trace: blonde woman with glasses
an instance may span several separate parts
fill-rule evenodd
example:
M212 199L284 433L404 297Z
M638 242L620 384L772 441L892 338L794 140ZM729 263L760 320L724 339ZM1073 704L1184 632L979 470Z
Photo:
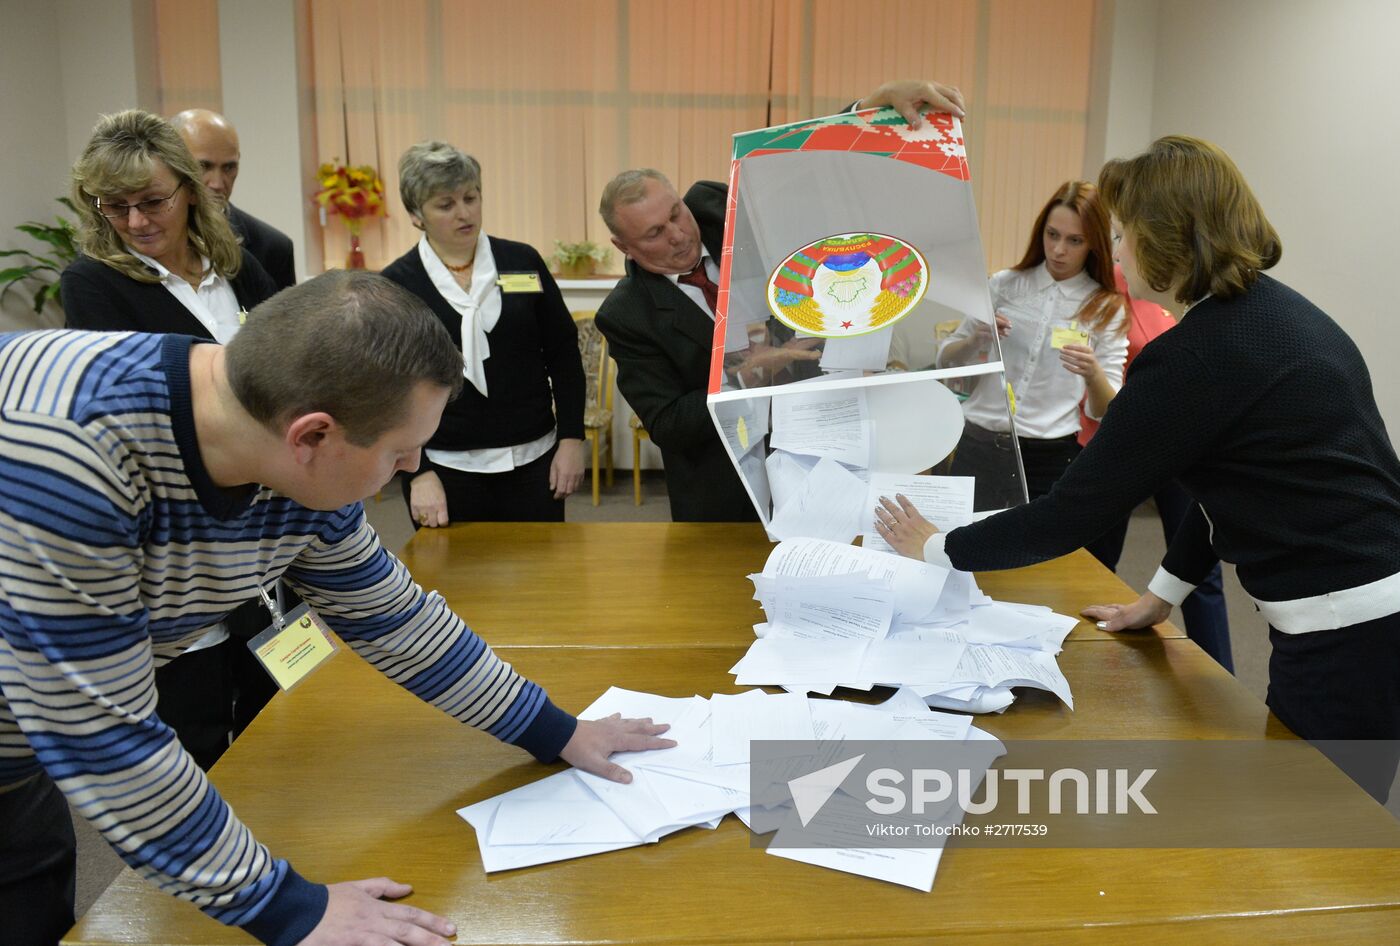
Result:
M226 342L237 332L242 314L275 293L276 287L257 261L238 243L221 209L202 183L197 164L173 127L155 114L133 109L102 117L72 171L71 197L79 213L79 256L61 276L61 298L68 328L186 334Z
M276 287L259 263L237 241L219 204L203 184L197 164L175 129L158 116L138 109L102 117L72 171L71 197L80 217L78 242L82 252L61 276L61 299L68 328L187 335L226 344L237 332L247 312L276 293ZM159 717L172 728L202 768L209 769L276 691L275 685L247 651L246 642L271 623L266 608L252 600L239 606L178 658L156 670Z

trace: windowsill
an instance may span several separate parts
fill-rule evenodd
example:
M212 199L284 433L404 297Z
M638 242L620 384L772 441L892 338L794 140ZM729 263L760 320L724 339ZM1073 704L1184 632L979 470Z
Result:
M616 275L600 275L591 277L582 278L556 279L557 284L561 290L611 290L617 283L621 277Z

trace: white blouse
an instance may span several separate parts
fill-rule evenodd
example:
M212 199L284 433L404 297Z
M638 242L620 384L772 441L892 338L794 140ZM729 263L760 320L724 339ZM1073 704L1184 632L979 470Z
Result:
M230 282L214 270L207 259L201 257L201 267L207 273L198 286L193 286L182 277L177 276L156 260L127 247L128 251L160 276L162 286L176 298L210 333L219 344L227 344L241 327L240 306Z
M999 340L1007 379L1014 393L1016 434L1035 439L1054 439L1078 434L1080 428L1079 407L1087 389L1084 379L1065 368L1052 344L1054 330L1077 327L1076 318L1084 304L1100 287L1086 271L1057 282L1043 263L1029 271L1004 270L991 277L989 284L994 311L1007 317L1011 323L1011 333ZM1089 344L1114 391L1121 387L1128 346L1125 313L1122 306L1106 324L1089 332ZM963 407L966 421L996 432L1009 432L1005 392L1000 389L996 374L982 377ZM947 367L942 357L949 344L971 336L977 326L969 318L940 346L939 367Z
M491 355L487 335L494 327L500 316L502 308L497 269L486 232L479 231L470 287L464 289L433 250L425 233L418 245L420 259L430 280L441 295L462 317L461 335L465 377L484 397L488 394L483 362Z

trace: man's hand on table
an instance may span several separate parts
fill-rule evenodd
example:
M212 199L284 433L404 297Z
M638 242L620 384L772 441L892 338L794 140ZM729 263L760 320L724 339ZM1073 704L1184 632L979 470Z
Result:
M608 760L612 753L620 751L633 751L668 748L676 745L675 740L658 738L670 728L668 724L655 724L650 718L625 719L616 713L606 718L597 720L579 720L574 734L559 755L562 759L583 771L624 784L632 781L631 772Z
M300 941L299 946L378 946L382 944L399 944L403 946L450 946L450 939L456 932L456 926L445 919L418 908L386 901L406 896L413 891L410 886L382 877L328 885L329 897L323 917L309 935Z

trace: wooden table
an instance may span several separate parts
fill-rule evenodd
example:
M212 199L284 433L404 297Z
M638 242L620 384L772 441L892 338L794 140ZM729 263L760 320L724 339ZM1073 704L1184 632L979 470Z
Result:
M764 619L746 575L761 571L773 547L758 524L633 523L481 523L418 531L400 556L423 587L437 591L492 645L591 646L684 646L750 643L753 625ZM1132 601L1138 596L1085 552L1078 552L1031 568L979 574L979 586L995 599L1045 604L1064 614L1075 615L1087 604ZM1082 620L1069 640L1110 640L1115 638ZM1148 633L1163 637L1185 637L1180 630L1168 623Z
M488 876L482 871L473 832L454 811L548 773L519 751L466 729L416 701L345 651L289 695L278 696L216 767L213 780L258 836L310 878L327 880L387 874L416 886L411 902L455 919L460 943L1008 942L1047 943L1394 942L1400 927L1400 825L1320 757L1299 777L1307 792L1369 831L1381 849L1254 849L1050 850L949 848L930 894L771 857L750 847L750 833L730 817L715 831L691 829L641 848ZM569 565L565 549L592 553L555 577L532 574L516 546L484 543L485 526L418 534L406 557L424 578L430 562L446 556L458 571L474 574L468 617L495 622L497 651L575 711L612 684L677 696L736 691L727 670L747 645L746 571L761 565L762 549L727 526L561 527L557 541L527 527L519 534L552 566ZM1003 739L1247 739L1288 736L1260 703L1188 640L1145 634L1107 640L1083 628L1059 658L1077 699L1075 713L1039 691L1024 691L1011 710L977 722ZM126 870L65 941L70 944L228 944L250 940L157 891ZM995 596L1069 608L1102 591L1120 601L1127 592L1092 561L1075 558L1035 572L987 576L980 584ZM547 600L558 581L624 608L621 620ZM644 621L625 607L629 596L597 576L607 569L638 599L671 604L667 614ZM712 553L739 567L727 573L681 555L684 548ZM647 548L697 577L691 585L638 551ZM447 586L445 569L431 581L453 600L469 589ZM1073 590L1049 589L1049 573L1062 569ZM697 611L723 611L731 625L700 620ZM529 586L519 600L490 581Z

